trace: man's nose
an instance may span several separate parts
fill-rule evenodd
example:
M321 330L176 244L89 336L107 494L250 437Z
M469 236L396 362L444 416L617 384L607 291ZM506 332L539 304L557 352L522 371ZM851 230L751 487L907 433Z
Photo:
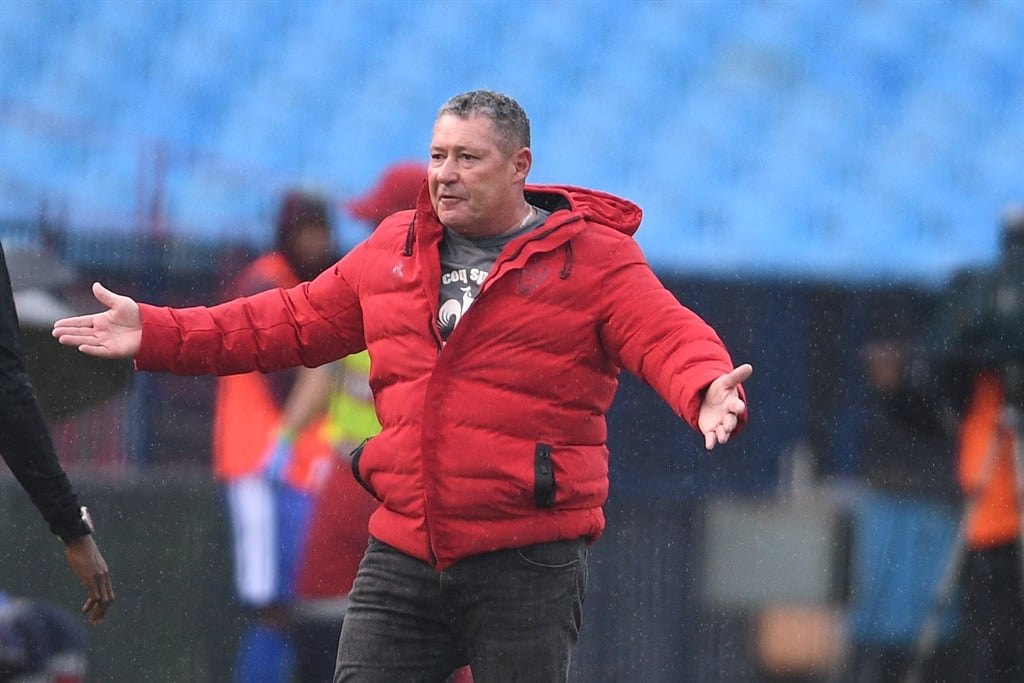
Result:
M454 181L457 177L455 160L448 158L435 167L435 176L440 183L449 183Z

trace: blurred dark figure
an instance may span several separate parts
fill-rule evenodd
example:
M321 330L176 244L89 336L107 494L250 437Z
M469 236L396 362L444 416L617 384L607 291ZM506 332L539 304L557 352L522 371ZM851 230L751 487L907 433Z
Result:
M900 335L875 337L861 351L868 386L861 455L868 492L855 508L849 612L850 658L845 681L868 683L899 681L910 666L916 638L923 625L941 579L942 565L935 557L946 557L955 541L957 522L955 473L955 420L939 403L936 396L917 391L911 379L910 348ZM956 610L948 606L942 615L939 646L926 663L927 671L949 673L956 658L954 643Z
M1024 400L1024 207L1014 206L1003 215L1001 259L993 268L978 272L968 272L956 276L942 308L934 351L933 368L940 386L960 420L958 476L967 504L966 554L963 570L965 597L964 631L970 658L969 681L1024 681L1024 573L1022 567L1020 487L1024 477L1020 464L1021 432L1020 417Z
M923 395L915 389L916 382L911 378L914 368L908 343L899 338L882 338L867 341L861 353L868 385L867 422L875 427L864 434L862 458L867 484L896 498L934 500L944 502L955 501L956 487L953 481L955 454L954 434L956 429L955 419L937 395Z
M109 569L94 539L91 517L85 507L81 505L58 459L49 429L45 421L27 373L19 339L19 326L10 279L2 244L0 244L0 454L49 525L51 531L64 542L66 556L70 566L86 590L87 597L81 611L95 624L103 618L114 598Z
M0 683L84 683L86 674L85 637L83 629L70 612L45 602L13 598L0 592Z
M304 375L325 372L325 368L297 368L270 373L251 372L218 378L213 433L214 474L224 484L233 542L236 590L241 603L253 617L242 633L236 657L235 680L241 683L279 683L291 680L295 663L288 610L293 599L298 559L308 526L313 498L329 464L331 448L320 433L323 411L300 430L288 427L286 415L300 409L307 399L301 388ZM330 215L325 198L294 190L283 195L277 222L275 249L263 255L244 268L225 294L227 298L247 296L277 287L292 287L315 276L334 262Z

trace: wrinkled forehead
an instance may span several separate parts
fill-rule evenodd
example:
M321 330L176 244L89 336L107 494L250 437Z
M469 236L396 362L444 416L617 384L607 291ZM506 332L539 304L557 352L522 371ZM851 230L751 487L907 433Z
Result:
M434 125L431 143L432 148L450 148L454 147L467 148L501 147L501 137L494 122L489 116L482 114L470 114L465 116L452 113L447 113L439 116L436 120Z

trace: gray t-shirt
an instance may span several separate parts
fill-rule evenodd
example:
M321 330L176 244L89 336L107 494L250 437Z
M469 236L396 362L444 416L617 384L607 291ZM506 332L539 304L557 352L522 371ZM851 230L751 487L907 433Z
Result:
M442 339L446 341L452 331L475 299L492 266L506 244L541 225L550 213L536 207L535 217L523 226L511 232L493 237L473 239L458 234L445 227L443 240L440 245L441 279L438 325Z

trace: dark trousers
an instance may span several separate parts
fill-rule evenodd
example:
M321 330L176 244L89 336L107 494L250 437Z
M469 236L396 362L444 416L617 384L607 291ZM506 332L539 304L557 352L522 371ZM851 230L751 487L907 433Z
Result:
M474 683L559 683L567 681L572 651L578 640L587 578L587 546L583 540L553 542L472 556L439 573L426 563L405 555L379 541L372 540L356 576L340 640L335 683L440 683L461 666L471 665Z
M296 674L296 683L329 683L333 680L334 664L337 653L342 620L340 618L335 622L322 620L318 621L311 620L303 621L293 626L292 633L295 646Z
M1019 683L1024 680L1024 583L1022 579L1019 543L972 551L968 554L965 569L965 613L964 636L969 651L971 681Z

